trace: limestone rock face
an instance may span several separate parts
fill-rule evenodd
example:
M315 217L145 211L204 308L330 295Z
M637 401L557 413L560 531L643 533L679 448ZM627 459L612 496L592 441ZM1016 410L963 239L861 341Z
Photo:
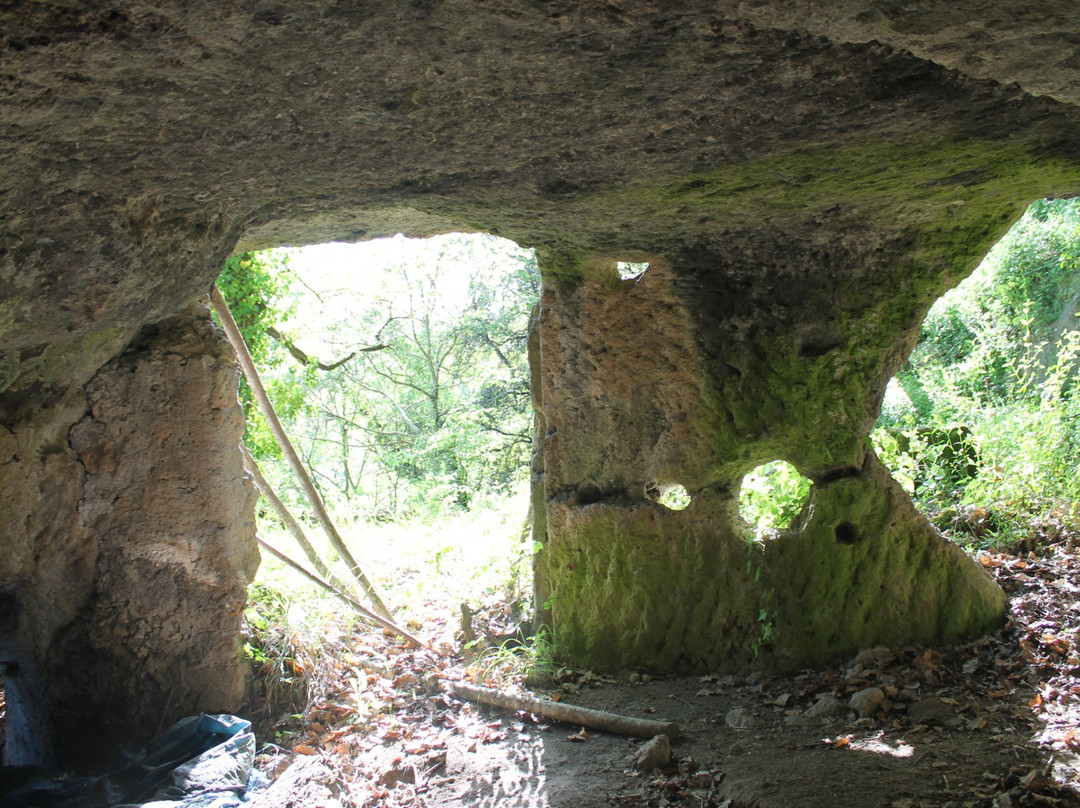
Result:
M236 640L246 587L259 563L254 547L253 486L245 480L236 449L244 426L236 395L238 375L229 345L210 323L204 307L198 307L143 330L85 384L83 406L56 413L30 413L6 435L6 445L31 444L45 426L58 440L39 464L32 451L6 452L4 492L18 491L35 482L38 496L6 499L5 517L20 528L21 545L6 548L8 586L14 589L19 628L6 641L46 683L38 695L41 725L58 739L57 752L64 761L103 754L138 731L201 710L238 710L245 696ZM92 725L98 744L87 744L87 732Z
M1033 198L1080 191L1080 30L1072 1L905 4L860 0L810 5L775 2L486 2L447 0L368 3L191 0L150 4L122 1L105 6L83 2L6 4L0 11L0 497L0 644L55 683L30 695L44 719L84 731L109 714L113 733L152 734L160 714L233 700L238 691L230 648L244 583L254 566L250 489L241 476L231 365L202 312L171 320L205 294L225 258L237 248L482 229L537 249L546 286L533 347L538 452L533 465L539 599L567 650L583 665L661 668L804 664L880 642L931 640L979 630L1000 618L1004 600L984 574L936 535L863 447L887 381L906 358L928 306L967 273ZM816 484L801 528L749 559L735 504L742 475L760 461L787 458ZM654 492L677 482L692 495L685 512L663 509ZM616 261L650 262L641 279L621 281Z

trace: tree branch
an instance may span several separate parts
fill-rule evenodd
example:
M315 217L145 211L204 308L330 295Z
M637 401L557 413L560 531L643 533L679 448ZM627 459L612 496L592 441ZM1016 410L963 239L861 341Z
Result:
M680 729L677 723L634 718L578 706L495 689L478 687L461 682L455 682L450 685L454 694L470 701L511 710L521 710L571 724L634 737L651 738L663 734L674 740L679 734Z
M380 343L374 345L356 349L343 358L330 363L325 363L309 355L297 346L273 326L269 326L264 330L267 335L284 346L291 356L302 365L313 365L324 371L331 371L345 364L361 353L370 353L386 349L388 345Z

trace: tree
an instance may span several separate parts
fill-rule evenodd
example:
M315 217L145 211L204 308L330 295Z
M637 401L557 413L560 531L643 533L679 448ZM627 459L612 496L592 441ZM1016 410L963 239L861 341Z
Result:
M298 311L279 330L303 335L298 344L282 342L287 360L272 372L276 379L303 392L305 403L291 418L299 447L324 493L350 502L369 513L428 512L469 507L478 495L505 490L526 472L530 438L528 369L525 349L529 314L539 295L539 276L532 253L492 237L454 235L416 243L396 238L380 248L392 252L382 272L369 272L356 284L341 285L346 260L327 247L327 263L313 271L308 283L319 291L298 296ZM316 353L345 357L345 361L317 364L309 358ZM298 386L288 372L301 366L308 374Z
M1080 486L1074 474L1080 460L1080 319L1080 200L1042 200L1032 205L968 280L939 300L927 316L916 349L898 380L911 402L904 409L886 407L881 426L924 429L970 429L981 456L981 472L972 482L958 488L946 474L934 474L935 469L915 469L920 475L949 482L941 486L926 485L915 494L931 510L954 501L1010 501L1013 510L1047 513L1055 508L1076 509ZM934 466L934 445L921 464Z

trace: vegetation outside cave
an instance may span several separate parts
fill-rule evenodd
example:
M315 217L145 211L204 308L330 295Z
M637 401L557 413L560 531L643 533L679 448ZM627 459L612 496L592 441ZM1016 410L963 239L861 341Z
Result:
M916 348L903 370L890 384L873 439L876 450L931 520L955 540L972 548L997 547L1036 549L1039 544L1064 542L1073 547L1080 533L1080 286L1080 199L1036 201L968 279L942 297L928 313Z
M533 252L492 236L455 234L421 241L399 237L356 245L333 244L236 256L230 259L218 283L249 346L278 414L360 565L397 610L397 620L453 645L460 615L468 614L469 629L478 632L476 654L498 637L512 635L530 618L532 545L529 539L527 486L532 423L526 344L531 313L539 297L539 277ZM263 683L254 705L301 716L320 663L347 649L353 619L287 568L265 556L248 601L246 651ZM249 422L245 442L276 491L302 520L310 522L302 497L245 385L240 393ZM259 511L259 536L286 550L294 546L273 511ZM271 737L289 729L262 727Z
M419 788L406 765L377 759L382 746L398 745L412 759L438 763L437 720L430 726L419 718L441 703L426 690L425 671L436 677L438 662L423 652L407 653L388 638L362 629L328 601L299 586L285 569L266 567L253 591L248 612L248 653L258 674L254 708L273 705L275 709L263 715L259 736L297 754L332 758L350 780L352 800L348 805L404 805ZM319 485L355 533L359 555L381 583L403 593L392 605L403 607L403 620L422 621L437 650L457 645L466 621L473 632L468 658L473 676L496 683L519 674L523 655L512 651L515 616L506 584L512 564L505 553L509 538L518 536L527 503L524 495L498 513L481 511L481 505L492 497L472 495L467 504L457 497L458 490L445 478L430 490L439 492L436 506L418 507L407 490L408 473L399 484L399 511L373 512L360 487L347 496L329 470L318 472ZM285 343L270 337L271 350L279 352L282 363L267 376L292 385L290 372L312 382L303 390L319 390L336 370L325 370L353 351L366 360L386 350L358 351L386 343L378 328L324 347L303 340L300 335L328 318L298 316L304 329L277 328L311 360L300 365ZM742 510L745 520L765 529L781 530L806 497L805 484L794 469L777 463L743 484L755 510ZM310 399L304 394L295 421L309 419L321 427L306 438L303 451L309 464L342 443L324 424L330 417L322 399ZM902 480L907 469L916 497L930 513L932 491L945 490L924 455L921 467L913 457L893 470ZM534 666L566 692L591 681L586 673L572 679L550 661L544 642L534 642L529 649ZM920 425L954 425L938 382L923 380L941 420L897 419L888 426L903 433ZM489 718L476 716L466 731L487 743L501 732ZM1062 381L1063 395L1044 397L1055 406L1069 405L1076 370ZM697 713L705 696L716 696L707 686L681 694ZM934 674L934 659L928 651L909 666L922 676ZM266 771L284 763L286 757L269 747L263 754ZM975 546L1009 538L999 530L969 541ZM462 547L479 549L480 566L467 566ZM521 569L528 565L529 544L509 542L523 550L516 560ZM986 667L995 671L1009 658L999 649ZM469 617L446 619L465 601ZM966 419L962 422L983 440L982 425ZM774 490L759 478L786 482L786 488ZM778 689L769 697L786 702L792 695ZM886 414L911 412L890 402ZM739 686L742 680L731 677L724 690ZM273 449L261 459L273 469ZM879 452L890 460L886 437ZM980 292L978 299L989 306L989 292ZM314 415L306 410L313 400L319 403ZM462 721L459 707L453 717L438 720ZM978 659L964 659L965 673ZM850 738L837 736L836 745L852 742ZM902 713L893 713L892 722L906 720ZM980 465L987 456L980 443ZM636 676L640 687L649 677ZM986 743L976 734L971 743ZM1059 266L1066 251L1058 251ZM452 731L463 733L460 722ZM911 364L918 369L918 353Z

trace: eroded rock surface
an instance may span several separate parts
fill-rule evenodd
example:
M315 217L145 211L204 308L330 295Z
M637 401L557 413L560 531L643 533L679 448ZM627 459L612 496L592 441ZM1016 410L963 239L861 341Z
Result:
M253 486L245 480L236 450L244 425L236 394L237 372L229 345L210 323L204 307L197 307L144 330L87 382L81 409L71 406L58 413L26 411L6 437L3 485L6 518L19 528L24 547L7 547L5 579L18 613L18 631L9 640L25 664L13 675L24 678L31 670L40 677L38 732L56 736L60 760L95 758L139 732L201 710L238 709L244 700L243 675L238 659L237 636L246 587L259 563L254 547ZM45 431L56 439L42 459L34 442Z
M535 345L540 454L534 464L540 595L560 639L583 665L658 667L747 666L756 652L778 665L802 664L867 643L938 638L980 629L998 618L1005 602L983 574L933 532L863 446L887 380L903 362L930 303L968 271L1033 198L1080 191L1080 31L1072 2L919 4L856 0L804 8L776 2L403 2L379 4L188 1L184 3L21 3L0 8L0 467L6 522L0 534L0 626L61 683L43 699L67 705L81 688L84 705L64 720L83 735L115 703L132 731L153 734L162 702L178 710L237 693L228 650L242 588L254 560L247 488L240 473L226 357L194 320L145 333L203 296L226 256L239 247L482 229L537 248L546 287ZM749 559L734 502L745 470L783 457L816 483L803 529ZM686 486L693 500L684 512L664 510L653 493L671 482ZM168 667L179 649L207 651L207 667ZM617 260L651 263L640 280L620 281ZM76 654L94 652L87 675L69 669ZM161 597L145 603L142 582Z

